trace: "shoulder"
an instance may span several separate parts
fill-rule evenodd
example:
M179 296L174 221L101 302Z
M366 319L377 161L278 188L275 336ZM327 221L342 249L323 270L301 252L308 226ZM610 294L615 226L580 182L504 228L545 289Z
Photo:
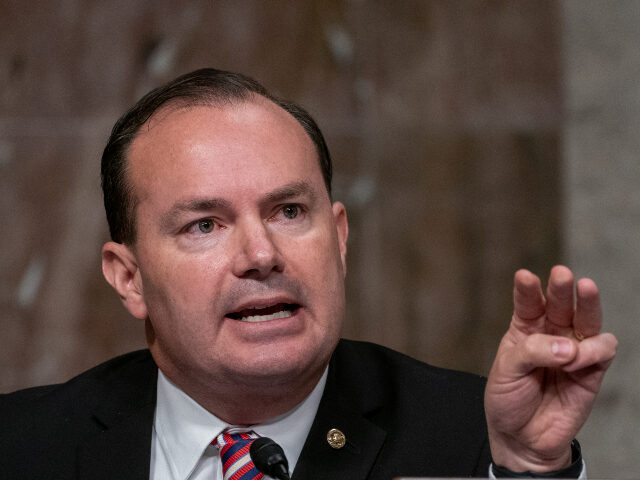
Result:
M38 386L0 395L0 424L29 424L34 419L44 416L50 419L63 419L68 422L70 418L81 415L105 399L117 395L126 395L126 391L133 388L136 384L140 386L154 384L157 370L148 350L141 350L117 357L84 372L64 383L52 385Z
M478 432L484 432L484 391L486 378L474 374L435 367L385 347L365 342L341 340L331 361L328 381L332 386L332 391L338 391L361 411L387 411L398 417L398 412L418 423L425 422L424 428L445 422L449 432L456 430L456 426L461 429L473 424Z
M20 403L32 401L51 395L60 394L70 390L80 390L92 383L107 383L118 380L121 376L137 376L141 374L152 372L155 366L148 350L140 350L116 357L94 367L63 383L50 385L32 387L5 394L0 394L0 401Z
M406 355L383 346L367 342L356 341L341 339L332 359L332 365L345 374L351 376L357 372L366 379L393 383L405 387L428 385L431 389L436 386L454 389L464 386L471 389L482 391L487 380L483 377L469 373L437 367L423 362Z
M136 419L147 423L150 428L156 393L157 368L148 351L144 350L117 357L78 375L65 383L29 388L0 396L0 423L2 430L0 437L0 469L11 478L44 478L47 471L57 478L71 478L76 467L76 457L80 448L106 436L107 425L124 424L136 425ZM31 452L31 458L24 457L24 452Z

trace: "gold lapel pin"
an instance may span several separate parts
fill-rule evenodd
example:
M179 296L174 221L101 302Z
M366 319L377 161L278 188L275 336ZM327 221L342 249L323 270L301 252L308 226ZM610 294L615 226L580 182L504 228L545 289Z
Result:
M334 428L327 433L327 441L331 447L335 449L339 449L345 446L346 442L346 437L343 432L338 429Z

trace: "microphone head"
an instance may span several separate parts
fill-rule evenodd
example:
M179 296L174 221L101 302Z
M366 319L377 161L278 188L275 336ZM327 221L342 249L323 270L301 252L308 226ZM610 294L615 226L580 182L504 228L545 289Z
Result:
M256 467L260 472L264 474L280 480L289 480L288 463L283 450L280 446L271 439L266 437L260 437L252 442L250 448L250 456Z

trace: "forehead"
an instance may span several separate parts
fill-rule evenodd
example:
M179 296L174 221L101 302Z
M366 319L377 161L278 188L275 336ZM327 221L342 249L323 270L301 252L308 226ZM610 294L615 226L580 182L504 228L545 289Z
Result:
M128 175L139 201L165 187L182 190L185 195L220 194L233 188L243 187L247 189L272 186L279 182L298 181L302 175L305 181L323 181L315 146L305 131L293 116L269 100L260 98L217 106L166 107L155 113L142 128L130 146L128 157ZM199 189L217 190L215 192L193 191Z

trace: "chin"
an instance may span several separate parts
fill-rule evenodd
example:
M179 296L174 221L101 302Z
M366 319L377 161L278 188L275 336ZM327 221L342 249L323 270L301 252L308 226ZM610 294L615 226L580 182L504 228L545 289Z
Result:
M294 349L280 348L273 346L256 355L241 359L232 366L233 374L238 380L243 379L248 382L261 385L284 385L288 384L295 385L296 383L309 381L314 377L321 375L329 360L331 351L327 353L296 351Z

